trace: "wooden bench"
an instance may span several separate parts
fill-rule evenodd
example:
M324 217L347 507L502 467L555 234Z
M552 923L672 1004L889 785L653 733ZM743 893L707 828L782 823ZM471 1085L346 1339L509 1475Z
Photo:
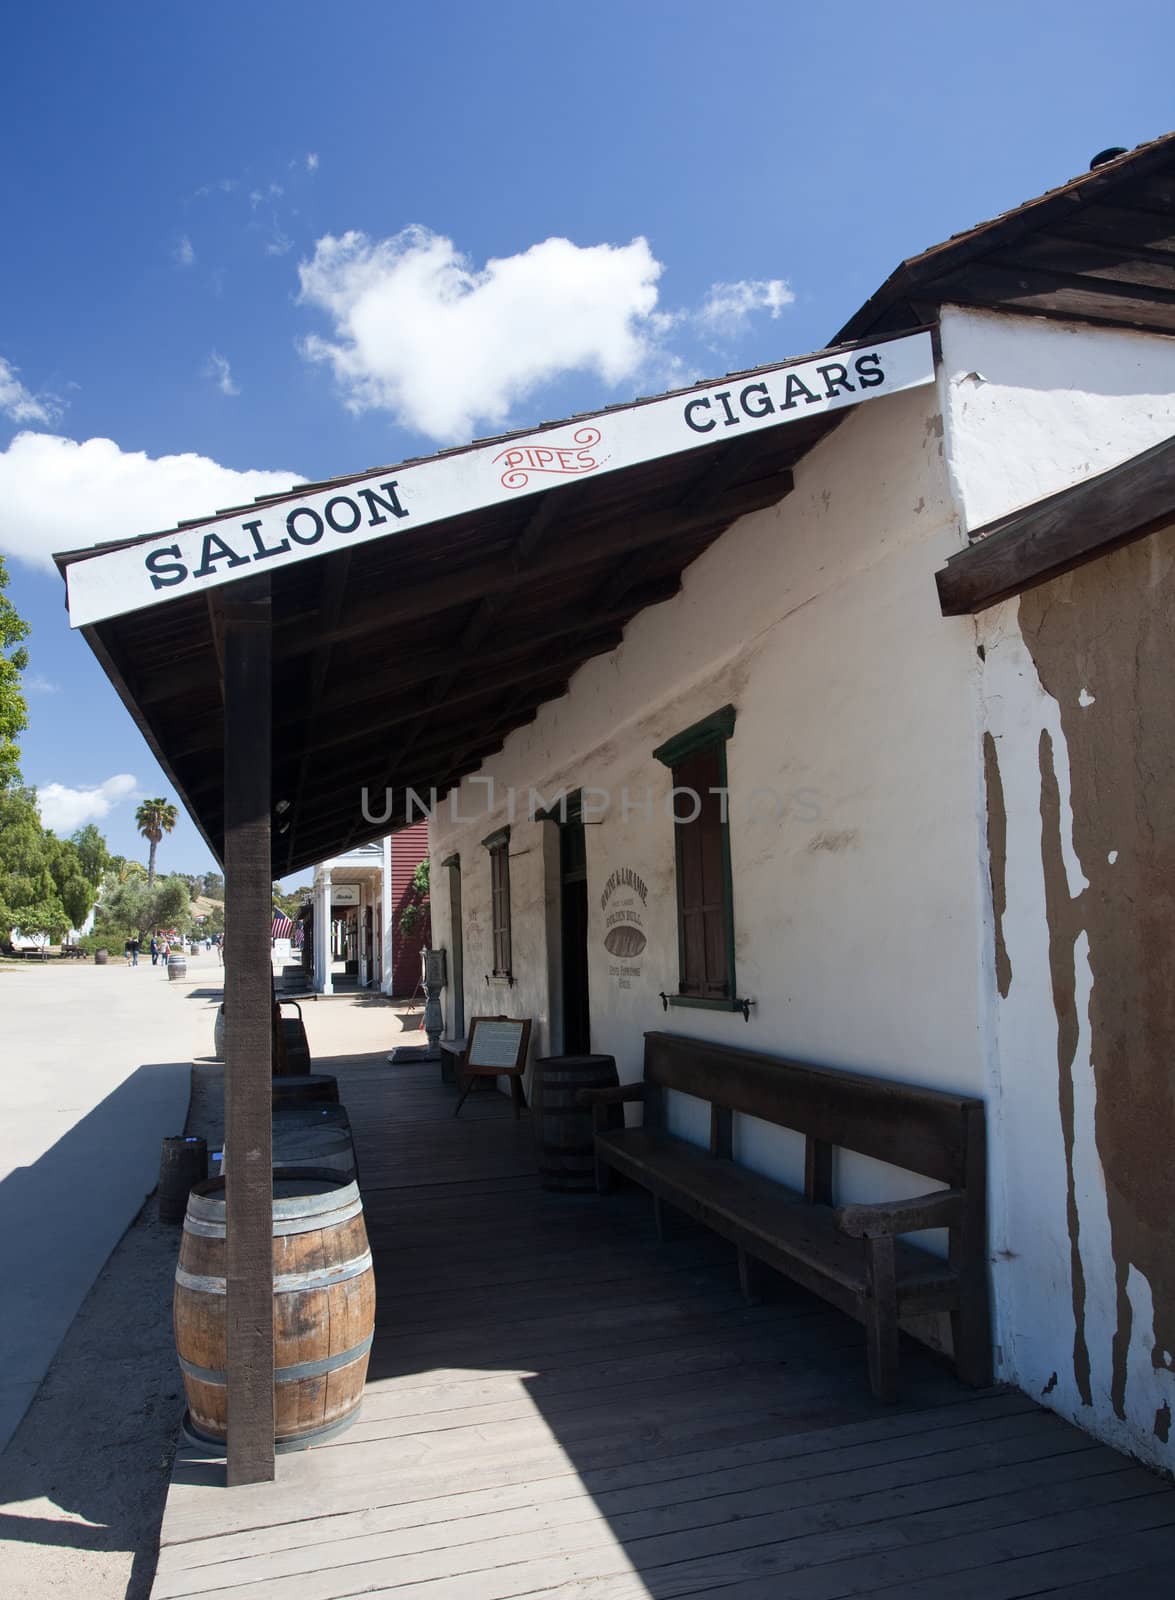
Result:
M992 1381L986 1249L985 1113L982 1101L654 1031L645 1035L644 1082L581 1092L581 1102L593 1106L597 1188L605 1192L613 1169L652 1192L659 1235L663 1236L666 1203L735 1243L744 1295L754 1299L753 1263L764 1262L866 1325L870 1384L878 1399L896 1399L900 1318L949 1312L957 1371L966 1383L984 1387ZM734 1112L796 1131L806 1138L803 1192L739 1167L731 1157ZM856 1152L947 1185L946 1189L895 1202L834 1205L833 1154L836 1149ZM696 1097L710 1104L710 1148L702 1149L666 1131L666 1090ZM949 1258L941 1258L899 1237L920 1229L949 1229ZM619 1102L641 1102L645 1112L641 1128L607 1129L607 1108Z

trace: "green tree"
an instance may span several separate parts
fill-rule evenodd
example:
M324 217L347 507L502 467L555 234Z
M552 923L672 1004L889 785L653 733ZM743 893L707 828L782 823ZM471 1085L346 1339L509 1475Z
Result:
M7 786L19 779L19 749L15 738L27 725L27 706L20 688L19 677L28 665L28 654L22 643L29 633L29 626L18 614L5 592L8 582L8 575L4 562L0 558L0 786Z
M148 885L141 877L133 876L121 883L114 874L108 874L96 912L96 923L101 932L112 937L126 937L133 933L141 938L146 931L162 928L187 932L191 926L190 901L187 882L182 876L168 876Z
M163 797L157 797L142 802L136 810L135 819L139 833L150 842L147 876L148 887L155 882L155 863L157 847L164 834L173 831L178 821L178 808Z
M120 855L112 855L107 865L107 875L112 877L117 883L124 884L133 878L137 878L145 881L147 876L147 868L140 862L132 860Z
M426 856L415 868L410 892L412 897L408 904L402 909L398 921L399 930L405 938L411 937L423 927L427 939L430 925L430 858Z
M50 869L59 900L67 916L69 926L80 930L95 901L97 890L86 874L80 850L73 840L59 840L51 833L46 833L46 845Z
M34 790L11 784L0 789L0 936L6 940L11 929L22 931L33 920L40 922L54 915L50 902L57 899L57 888L52 874L53 846L57 843L41 824Z
M82 873L91 884L97 889L113 859L110 854L104 837L95 824L91 823L73 833L71 840L77 851Z
M272 904L292 920L296 919L303 905L311 899L313 891L311 886L307 885L298 888L288 893L282 893L276 880L272 886Z
M57 894L49 894L44 899L24 907L17 930L25 937L42 939L47 943L54 943L62 938L70 926L70 920Z
M203 894L209 898L223 900L225 889L224 879L221 874L214 872L208 872L203 875Z

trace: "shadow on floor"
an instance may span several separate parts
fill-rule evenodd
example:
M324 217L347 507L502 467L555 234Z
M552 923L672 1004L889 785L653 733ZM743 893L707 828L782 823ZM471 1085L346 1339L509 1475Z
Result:
M1175 1492L1014 1391L970 1392L928 1351L906 1344L899 1404L881 1407L869 1394L861 1329L785 1280L769 1280L764 1304L743 1303L730 1248L701 1228L658 1243L647 1196L628 1188L605 1198L541 1191L529 1116L515 1124L506 1096L471 1095L459 1120L435 1064L394 1066L375 1055L315 1059L315 1071L335 1073L354 1128L380 1301L363 1413L345 1435L313 1452L281 1459L278 1482L210 1502L206 1488L223 1482L223 1464L183 1452L177 1461L155 1600L254 1582L267 1597L340 1596L372 1591L460 1597L619 1600L721 1594L724 1600L817 1600L885 1592L889 1600L984 1600L1063 1591L1070 1579L1108 1576L1081 1600L1109 1600L1120 1573L1175 1555Z
M143 1201L157 1183L160 1137L183 1130L189 1068L187 1062L143 1065L33 1163L0 1181L0 1280L4 1285L0 1337L0 1372L30 1375L34 1397L0 1457L0 1540L12 1542L1 1560L0 1593L53 1593L78 1570L53 1565L52 1551L124 1552L133 1562L128 1600L149 1595L158 1532L183 1396L170 1327L170 1292L180 1230L159 1224L155 1200Z

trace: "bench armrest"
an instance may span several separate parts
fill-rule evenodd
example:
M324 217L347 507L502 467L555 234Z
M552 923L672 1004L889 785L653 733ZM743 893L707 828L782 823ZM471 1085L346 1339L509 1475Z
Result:
M962 1191L946 1190L903 1201L845 1205L835 1208L833 1215L836 1226L851 1237L874 1238L899 1235L919 1230L955 1226L962 1220L965 1198Z
M578 1105L587 1107L604 1106L629 1102L641 1102L644 1098L644 1085L642 1081L616 1086L597 1088L586 1088L578 1091L576 1097Z

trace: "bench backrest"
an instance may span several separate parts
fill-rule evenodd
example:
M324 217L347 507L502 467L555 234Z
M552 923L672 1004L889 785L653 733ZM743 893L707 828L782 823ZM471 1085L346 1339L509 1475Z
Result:
M959 1190L984 1182L984 1108L982 1100L917 1087L891 1080L795 1062L780 1057L668 1033L652 1032L645 1034L645 1082L707 1100L712 1105L712 1147L729 1146L729 1113L740 1112L808 1136L808 1198L827 1199L830 1148L850 1150L937 1180ZM646 1117L653 1125L664 1119L660 1095L647 1096Z

